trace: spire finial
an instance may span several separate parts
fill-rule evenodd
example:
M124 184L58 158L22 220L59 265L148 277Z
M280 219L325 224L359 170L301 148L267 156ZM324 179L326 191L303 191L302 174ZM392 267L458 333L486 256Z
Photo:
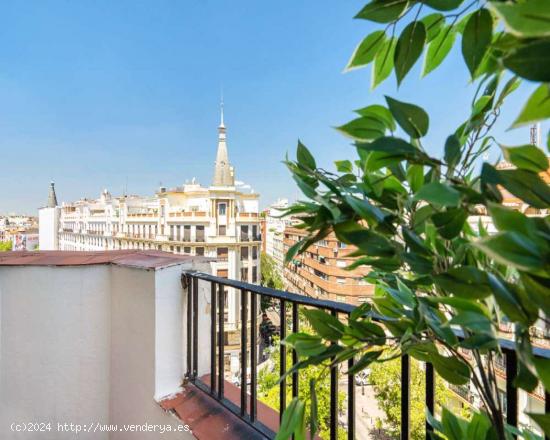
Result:
M220 125L221 128L225 127L224 122L224 105L223 94L223 90L221 91L220 104L220 110L221 114Z

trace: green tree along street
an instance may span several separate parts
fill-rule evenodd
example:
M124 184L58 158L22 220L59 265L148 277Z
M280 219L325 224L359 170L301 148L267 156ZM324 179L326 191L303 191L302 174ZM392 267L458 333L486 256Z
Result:
M261 272L261 285L267 287L278 289L283 289L283 282L281 276L275 267L275 263L272 257L263 252L262 252L260 256Z
M503 1L425 0L370 0L354 17L369 22L370 29L379 27L360 41L348 64L348 70L372 65L371 82L374 88L394 72L397 84L412 80L408 74L424 53L424 76L437 68L455 44L460 46L466 70L471 78L471 107L455 111L469 115L456 129L439 140L439 154L431 156L424 139L434 121L421 106L392 96L356 111L355 119L337 128L353 142L357 156L337 161L335 173L319 167L312 152L299 141L295 160L285 162L304 197L287 211L300 217L307 236L287 251L287 261L333 231L341 241L358 247L356 265L365 265L372 269L367 279L376 286L373 301L356 309L345 323L320 310L303 310L314 335L300 333L287 336L286 344L296 350L300 360L295 370L313 364L343 363L352 357L356 359L352 372L358 372L374 363L384 364L403 355L432 364L439 377L457 386L471 382L482 404L469 417L460 417L443 407L440 414L428 415L434 438L486 440L536 437L528 429L518 430L507 425L494 366L497 357L502 355L498 342L498 325L505 320L513 325L519 371L513 385L530 393L540 383L550 392L550 361L534 355L529 329L540 319L548 323L550 312L550 220L546 217L531 217L504 206L501 187L522 201L528 211L541 213L550 207L550 188L539 175L550 168L545 151L535 145L505 146L491 132L509 95L525 80L536 84L510 129L550 118L550 2L546 0ZM305 437L304 407L320 408L314 394L293 399L284 413L278 439L287 439L293 432L298 440ZM482 160L489 148L500 148L505 159L516 168L502 169ZM482 224L470 224L467 220L481 209L491 217L497 233L490 235ZM550 436L550 414L526 413L531 420Z
M310 380L322 377L318 382L317 398L318 406L317 418L319 425L319 434L322 439L330 439L329 427L330 389L330 380L327 369L323 366L312 366L308 368L301 370L299 376L299 395L304 396L309 399L311 395ZM270 352L268 356L269 362L268 366L259 370L258 377L258 399L263 402L275 410L279 411L279 374L280 352L278 346L278 341L275 341L274 347L268 348ZM287 378L287 402L292 401L291 390L291 385L292 378ZM341 411L344 407L345 398L344 393L339 392L339 408ZM305 408L305 420L309 421L311 417L310 408ZM290 350L287 351L287 365L292 365L292 359ZM346 438L345 434L341 428L338 434L338 438L342 440Z
M369 384L373 386L378 406L385 414L386 419L382 424L388 434L399 439L401 415L401 372L400 363L398 359L383 363L371 363L368 379ZM411 365L410 400L411 416L410 422L411 430L411 440L425 440L425 378L419 362L412 360ZM438 405L447 405L453 396L448 387L441 381L436 381L436 393Z
M6 241L4 242L0 242L0 252L9 251L13 250L12 249L12 242L10 241Z

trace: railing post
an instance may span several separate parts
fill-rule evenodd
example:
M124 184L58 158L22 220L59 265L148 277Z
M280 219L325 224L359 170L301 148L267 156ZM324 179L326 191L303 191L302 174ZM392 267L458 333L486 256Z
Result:
M257 399L256 395L257 381L256 371L257 367L257 327L257 294L252 292L251 293L251 348L250 352L251 358L251 391L250 414L251 421L255 422L257 413Z
M281 380L279 387L280 396L279 397L279 412L280 420L281 422L283 413L286 408L286 390L287 392L286 378ZM280 341L284 340L286 337L286 301L282 299L280 301ZM280 378L286 374L286 345L280 343Z
M337 365L330 367L330 440L337 440L338 416L338 376ZM337 317L337 312L333 310L331 313L333 317ZM332 357L331 361L335 359Z
M216 390L216 313L217 309L216 294L216 284L213 282L211 282L211 342L210 340L211 348L211 366L210 379L211 393L214 394Z
M247 304L247 298L248 292L245 290L241 290L241 417L246 414L247 405L246 400L247 402L247 323L248 319ZM251 362L252 366L255 363ZM252 292L251 295L255 295Z
M224 358L224 313L225 309L224 300L224 287L222 284L218 284L218 353L218 398L222 399L224 395L224 373L225 369Z
M518 391L513 382L517 375L517 355L515 351L511 350L507 350L505 355L506 375L506 400L507 404L506 419L506 423L515 427L517 426L518 412Z
M426 361L425 368L425 401L427 409L434 416L435 400L435 380L434 369L432 364ZM426 435L426 439L429 440L431 439L430 432L433 432L433 428L428 421L427 418L425 424Z
M187 326L186 330L187 360L187 371L186 375L189 380L192 375L192 311L192 277L187 274Z
M193 380L197 379L198 367L198 279L193 277Z
M348 440L355 440L355 382L354 375L348 373ZM348 360L348 372L353 367L354 363L354 359L352 358Z
M410 359L408 355L403 355L401 358L401 436L401 440L409 440L410 436L410 406L409 408L410 400Z

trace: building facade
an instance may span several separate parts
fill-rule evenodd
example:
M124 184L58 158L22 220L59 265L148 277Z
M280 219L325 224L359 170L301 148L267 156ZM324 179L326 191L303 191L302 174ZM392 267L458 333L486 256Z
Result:
M366 302L374 293L374 286L368 283L364 278L369 272L369 267L361 266L353 270L344 269L356 260L350 255L357 249L338 240L333 232L324 239L311 246L303 253L294 257L292 261L284 267L284 281L286 290L324 300L332 300L356 305ZM284 231L284 248L286 253L289 248L306 236L306 231L288 225Z
M245 191L235 184L234 168L230 165L226 140L226 129L223 118L218 128L218 144L212 185L206 187L194 182L171 189L161 187L153 196L128 196L114 197L105 189L97 199L85 199L58 205L54 185L50 187L48 205L40 210L40 248L44 250L87 251L122 250L127 249L158 250L180 254L211 257L212 273L216 276L255 283L259 282L260 247L261 243L259 215L259 195L249 190ZM229 289L226 293L226 351L228 365L238 365L231 357L238 356L240 339L237 331L239 324L240 297Z
M289 207L288 199L279 199L262 212L262 251L273 259L275 268L278 270L281 276L283 275L284 259L285 254L284 241L284 231L286 227L292 225L292 221L289 217L281 218L284 213L285 209Z

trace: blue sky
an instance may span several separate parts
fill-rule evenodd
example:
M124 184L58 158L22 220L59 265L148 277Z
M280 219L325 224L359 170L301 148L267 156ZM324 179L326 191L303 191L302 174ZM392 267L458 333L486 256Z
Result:
M256 0L98 1L10 1L0 5L0 212L33 212L46 201L49 180L55 179L59 200L68 201L83 197L96 197L104 187L119 195L127 183L129 193L152 194L160 183L172 187L194 177L207 186L211 181L216 142L221 86L224 91L230 160L236 168L237 179L250 184L262 197L262 207L280 197L295 198L298 192L281 161L287 152L293 153L298 137L313 151L322 165L355 155L349 141L331 128L353 118L352 110L373 103L382 103L384 94L420 104L430 112L431 126L425 145L437 155L445 138L464 120L474 89L469 86L465 68L457 48L440 68L419 82L420 62L398 90L392 77L374 92L370 91L370 68L345 74L341 73L356 44L376 26L352 18L365 2L325 0L262 2ZM528 128L506 131L533 87L527 83L509 101L495 130L499 140L510 145L528 142Z

